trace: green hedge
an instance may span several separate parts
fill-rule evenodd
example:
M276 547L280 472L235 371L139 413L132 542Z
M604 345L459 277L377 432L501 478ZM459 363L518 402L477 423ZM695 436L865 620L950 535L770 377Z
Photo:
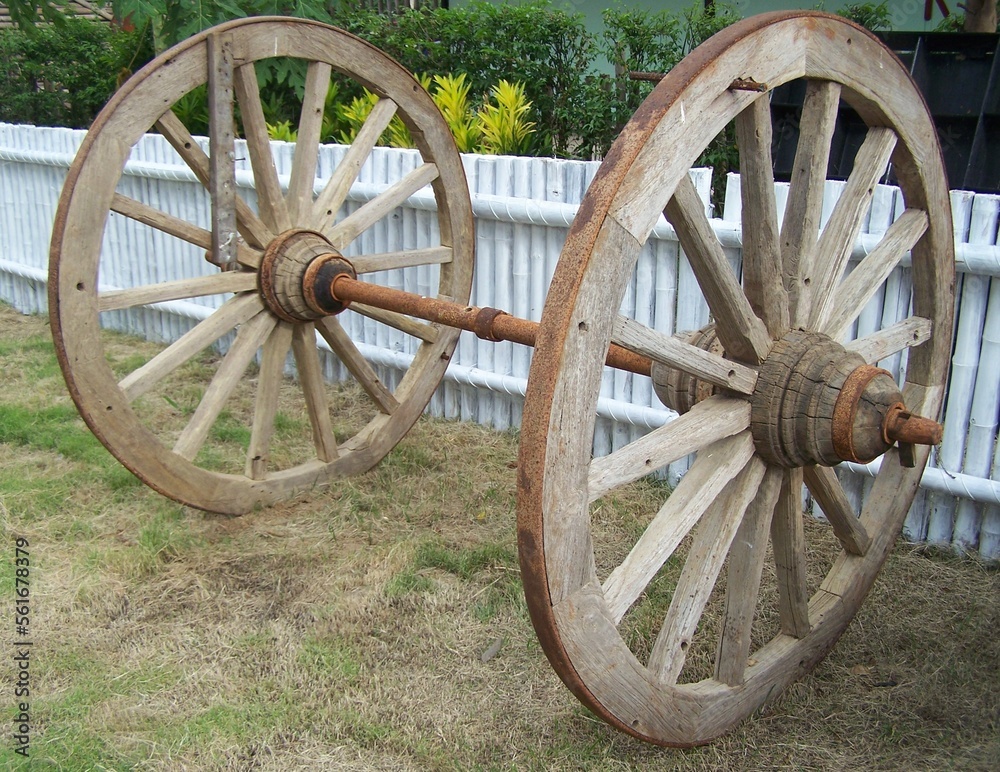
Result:
M152 43L139 33L122 31L105 24L71 17L59 25L39 26L30 31L0 30L0 121L86 129L104 104L127 77L152 56Z

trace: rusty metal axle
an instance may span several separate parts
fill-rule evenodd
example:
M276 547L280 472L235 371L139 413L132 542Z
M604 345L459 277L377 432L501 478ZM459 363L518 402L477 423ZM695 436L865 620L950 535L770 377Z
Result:
M354 302L415 317L439 324L472 332L482 339L492 341L508 341L534 347L540 325L536 322L517 318L499 309L473 307L434 298L430 298L357 280L345 273L337 276L331 284L331 294L336 300L346 304ZM606 359L607 366L647 376L650 374L651 360L612 343Z
M342 307L357 303L422 319L435 323L472 332L482 339L492 341L509 341L533 347L540 327L539 323L515 317L497 308L466 306L445 300L423 296L358 280L348 271L335 276L330 284L330 298ZM889 446L898 441L901 447L914 444L935 444L940 441L941 426L932 420L910 415L899 402L885 415L881 430L882 437ZM619 346L611 344L605 361L608 366L643 375L650 375L652 360ZM850 420L834 420L833 433L838 436L838 428L850 430L857 404L869 379L858 389L847 388L840 401L851 402ZM857 371L884 373L876 368L862 366ZM841 451L839 457L855 460L853 454Z

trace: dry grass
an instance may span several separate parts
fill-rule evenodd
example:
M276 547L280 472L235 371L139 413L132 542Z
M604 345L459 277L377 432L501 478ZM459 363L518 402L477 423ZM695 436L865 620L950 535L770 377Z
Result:
M514 520L516 439L473 426L423 420L374 471L287 504L235 519L173 505L132 480L90 437L64 394L42 319L22 317L0 310L0 431L0 511L5 554L12 557L15 534L29 538L33 562L33 765L61 769L856 769L997 769L1000 760L1000 571L898 545L864 607L830 657L811 675L715 745L688 751L653 748L610 730L579 706L549 667L534 637L521 595L515 551ZM648 492L639 488L609 507L607 534L633 535ZM9 559L0 585L9 598L13 587ZM17 767L7 738L0 765ZM817 525L809 533L821 543L826 531ZM499 651L484 663L482 655L500 641ZM6 688L6 708L12 715L14 699Z

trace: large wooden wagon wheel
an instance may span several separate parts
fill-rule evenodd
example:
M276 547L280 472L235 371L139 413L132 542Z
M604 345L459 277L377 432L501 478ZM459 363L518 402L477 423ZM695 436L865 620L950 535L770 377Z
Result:
M889 448L882 429L902 416L892 379L869 364L909 347L902 401L913 414L937 417L947 370L952 315L953 251L948 189L934 127L919 93L896 58L865 30L834 16L794 12L763 15L740 22L699 47L658 85L614 144L574 222L546 302L524 409L519 467L518 531L525 590L533 622L555 671L587 706L612 725L651 742L683 746L706 742L726 731L820 661L851 620L886 558L918 485L928 447L901 446L906 467L896 447L888 451L858 519L830 466L842 458L870 459ZM663 212L674 226L714 316L715 328L684 343L616 315L639 250ZM592 460L591 452L603 358L611 341L652 357L659 395L684 415L608 456ZM714 136L735 119L740 150L744 247L742 285L726 259L687 172ZM625 485L692 452L695 462L629 549L609 563L593 506ZM772 191L770 90L795 78L806 81L800 136L785 216L779 224ZM838 342L887 275L912 250L912 316L845 349ZM844 192L820 234L821 203L836 110L843 99L869 126ZM844 273L873 191L891 161L907 210L846 279ZM824 511L843 549L829 564L817 564L803 537L802 480ZM629 618L665 594L662 623L644 648L628 638ZM781 613L775 630L754 627L769 602ZM778 600L766 599L760 577L769 563ZM715 603L717 622L705 611Z
M473 251L471 210L464 173L450 133L433 101L408 72L369 44L333 27L296 19L254 18L216 27L161 55L128 82L96 119L69 173L56 218L51 250L50 309L57 352L71 393L90 428L124 465L155 489L184 503L213 511L240 513L337 477L367 470L390 450L418 418L443 375L460 332L374 309L354 308L412 343L413 361L394 390L384 384L333 315L336 305L315 278L343 267L337 257L364 232L391 214L414 193L429 184L437 202L436 232L424 234L425 247L351 257L357 273L421 271L426 293L467 303L471 285ZM109 216L122 216L157 231L156 238L179 239L205 252L205 260L191 276L121 290L101 291L103 238ZM100 317L104 312L217 294L230 298L180 339L142 365L115 372L109 362ZM122 170L131 149L151 129L164 135L211 194L211 230L190 217L158 210L122 190ZM297 144L286 190L276 173L263 113L255 63L273 60L304 60L307 70ZM381 97L341 163L325 180L317 180L317 150L332 71L354 80ZM419 150L421 162L398 182L344 218L339 212L360 170L394 114L402 118ZM370 420L335 433L317 345L317 332L367 394ZM271 451L279 429L283 371L290 349L298 372L298 402L307 418L305 447L280 459ZM237 391L250 388L251 415L240 429L246 447L228 467L204 448ZM211 137L206 153L171 108L206 83ZM237 114L245 136L258 206L235 185L233 134ZM183 366L202 371L202 392L186 407L171 390L171 375ZM165 427L148 419L151 401L179 404L175 424ZM201 352L235 330L236 335L223 358L205 362ZM249 367L260 349L259 370Z

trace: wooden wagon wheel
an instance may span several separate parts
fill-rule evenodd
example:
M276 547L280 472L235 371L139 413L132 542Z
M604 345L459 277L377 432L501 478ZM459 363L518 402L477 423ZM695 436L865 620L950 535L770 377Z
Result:
M792 11L753 17L725 30L694 51L658 85L619 137L593 183L569 234L545 306L524 409L519 467L518 532L526 596L534 626L556 672L592 711L624 731L655 743L685 746L707 742L733 726L820 661L851 620L885 560L916 490L928 449L918 446L913 468L902 465L896 447L887 452L859 520L830 466L830 448L868 458L887 449L878 425L863 427L830 411L862 413L894 391L891 379L867 364L909 347L902 399L912 412L937 417L947 370L952 316L953 256L949 195L934 127L919 93L896 58L865 30L834 16ZM616 315L637 256L662 212L673 223L715 319L715 334L698 335L693 346ZM661 428L602 459L591 456L602 361L610 341L652 357L661 374L661 397L716 392ZM742 285L731 269L687 172L710 141L734 119L740 146L744 248ZM592 503L690 453L698 453L691 467L623 557L607 563ZM772 190L770 90L794 79L804 79L806 94L787 208L779 226ZM846 349L837 343L880 284L912 248L913 316ZM836 112L841 99L855 109L869 127L846 186L824 229L819 233L822 195ZM844 273L870 199L891 158L907 210L845 280ZM823 509L843 549L826 565L816 565L803 540L802 479ZM623 629L630 615L664 594L662 622L644 651L632 651ZM773 630L755 628L765 602L781 612ZM760 577L770 563L778 600L764 600ZM714 630L705 611L710 601L720 609ZM889 422L893 407L883 404L874 411ZM806 574L821 573L811 598ZM696 664L690 654L699 645L708 655ZM727 355L715 353L716 336Z
M365 471L379 461L417 420L444 373L460 332L374 309L354 308L413 343L413 361L394 391L386 387L328 308L332 301L307 290L316 274L339 267L339 252L428 184L436 197L438 240L427 225L426 247L351 258L358 273L424 270L428 293L467 303L471 287L473 248L471 206L463 169L450 132L432 100L408 72L368 43L332 27L299 19L255 18L215 27L164 53L129 80L96 119L70 170L55 221L50 264L50 308L57 353L71 393L90 428L122 463L153 488L183 503L213 511L241 513L335 478ZM117 291L100 291L102 240L110 211L152 228L163 238L180 239L208 253L196 276ZM100 328L101 312L228 292L229 299L175 343L123 377L109 365ZM164 135L211 194L213 231L117 191L129 151L152 128ZM292 171L285 193L275 172L254 63L274 58L307 62L305 90ZM341 163L325 181L316 179L318 142L332 70L359 83L380 97ZM347 217L338 219L341 207L367 158L393 116L401 117L421 154L415 169ZM201 365L200 352L234 330L238 332L223 359L208 363L201 400L183 410L177 427L151 427L139 398L158 387L170 401L169 375L187 362ZM336 439L315 334L319 333L368 396L371 420L350 430L351 437ZM308 413L312 443L280 464L271 454L283 369L290 349L297 367L301 413ZM242 431L247 450L228 468L198 454L236 388L256 387L251 417ZM171 108L206 82L211 138L206 154ZM234 103L245 131L258 206L255 211L236 190L233 155ZM262 350L257 375L243 377L258 350Z

